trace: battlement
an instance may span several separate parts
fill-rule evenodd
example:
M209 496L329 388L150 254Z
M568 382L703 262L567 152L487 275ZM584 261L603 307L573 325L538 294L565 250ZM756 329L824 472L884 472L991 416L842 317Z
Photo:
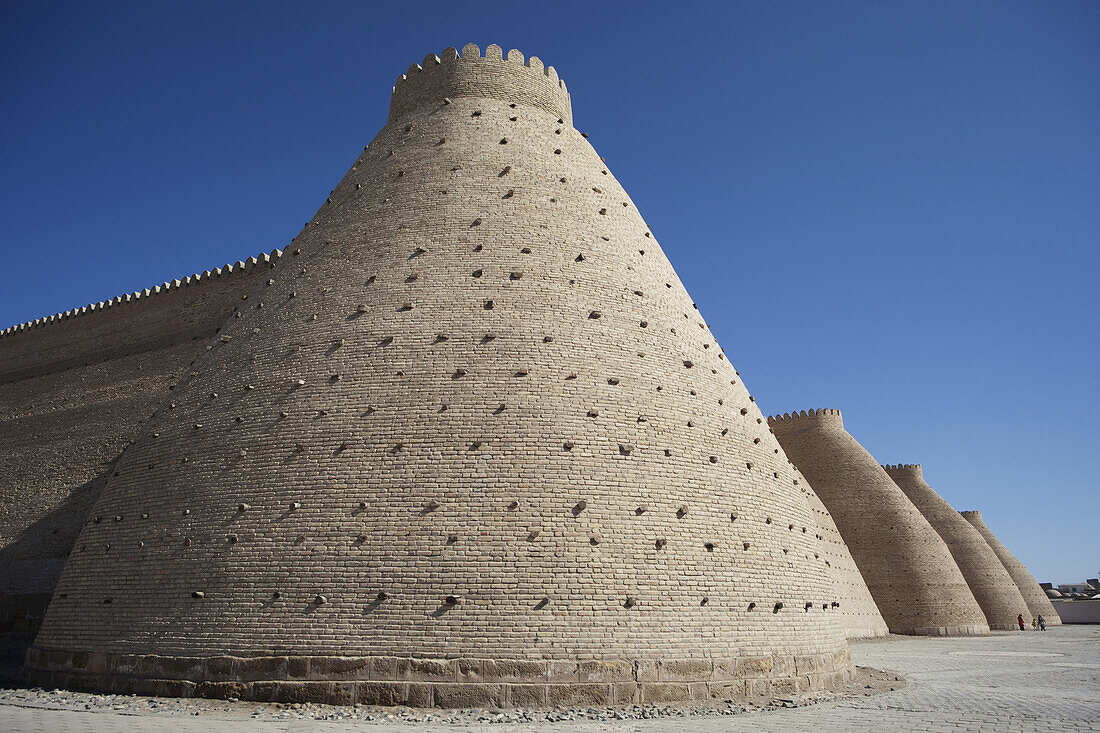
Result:
M180 279L175 279L153 287L114 297L107 301L103 301L11 326L0 331L0 339L33 329L57 323L124 304L134 303L153 296L197 284L215 278L253 268L260 265L274 265L282 255L281 250L276 249L272 253L251 257L247 260L225 265Z
M888 472L895 471L909 471L914 472L918 475L922 475L922 468L921 464L881 464L883 469Z
M792 412L768 417L768 425L774 429L782 431L787 430L798 430L818 425L827 424L843 427L842 415L840 410L827 408L813 410Z
M0 332L0 385L75 367L101 362L210 337L223 325L257 281L281 259L281 251L269 253L100 302L9 327Z
M509 51L505 59L499 46L490 44L482 57L479 45L470 43L463 47L461 57L455 48L447 48L440 56L428 55L421 64L414 64L395 81L387 124L393 122L409 112L426 104L444 104L446 98L462 96L474 96L539 107L558 116L567 124L573 124L570 99L566 86L552 66L545 66L538 57L532 56L525 61L522 53L514 49Z
M976 510L963 510L958 513L964 517L972 517L978 520L982 519L980 511Z
M71 452L74 434L106 458L97 464L98 496L74 540L27 668L87 689L174 689L241 698L459 707L698 700L710 695L773 696L849 683L854 671L841 627L850 597L834 580L805 486L773 441L745 386L692 312L692 300L636 208L595 150L569 123L568 95L556 74L537 61L474 46L430 58L395 84L390 123L345 175L307 235L309 256L284 255L275 271L261 268L85 317L0 343L0 382L17 345L28 383L9 386L10 395L72 383L81 410L43 410L24 398L41 434L6 442L20 448L4 477L23 506L37 506L23 463L85 463ZM148 386L149 402L121 411L134 386ZM99 449L107 428L120 435L117 451ZM654 384L672 387L653 408ZM58 362L80 368L54 378ZM633 354L662 355L641 366ZM139 668L125 659L162 660Z

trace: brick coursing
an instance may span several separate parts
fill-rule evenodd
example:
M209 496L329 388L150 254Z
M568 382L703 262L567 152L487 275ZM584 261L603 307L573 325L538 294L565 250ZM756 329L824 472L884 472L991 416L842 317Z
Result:
M1047 625L1061 625L1061 620L1045 593L1023 563L995 536L984 522L979 511L961 511L961 516L974 526L992 549L1018 588L1030 612L1023 614L1026 622L1031 617L1043 616Z
M391 118L288 250L272 276L258 284L119 459L77 540L27 664L37 674L76 685L194 684L193 694L220 695L210 667L222 659L281 658L257 679L238 681L259 699L288 699L304 659L354 658L370 673L354 674L354 698L343 683L323 681L326 700L384 696L411 704L447 705L458 699L515 703L517 694L568 696L586 684L577 665L598 665L600 699L673 699L829 684L852 675L836 593L818 533L791 530L816 523L805 489L631 200L560 106L568 97L551 75L466 47L463 58L443 53L461 84L397 85ZM463 661L567 670L562 679L520 673L526 686L456 677ZM437 676L415 691L390 658ZM640 671L668 667L676 681L639 680ZM176 671L202 659L203 681Z
M840 411L828 409L772 417L767 420L788 457L806 478L831 514L882 615L892 633L945 635L989 633L986 620L944 541L870 454L845 429Z
M889 633L889 629L871 595L867 585L833 519L826 508L807 481L801 481L807 487L806 496L815 516L817 531L822 542L822 556L826 561L837 596L842 625L848 638L863 638L883 636Z
M198 353L232 313L260 274L270 272L272 259L266 255L127 296L4 330L0 337L0 513L0 604L11 610L5 617L21 617L36 624L60 572L59 562L66 557L115 461Z
M924 516L948 546L954 559L984 614L991 629L1008 630L1017 628L1017 615L1029 616L1028 608L1017 587L994 552L975 528L970 524L925 482L920 464L884 465L885 471Z

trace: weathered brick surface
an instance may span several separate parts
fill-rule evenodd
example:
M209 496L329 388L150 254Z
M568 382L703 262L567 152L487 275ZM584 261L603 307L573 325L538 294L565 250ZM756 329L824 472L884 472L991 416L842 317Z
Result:
M564 111L548 105L543 78L514 61L478 60L470 48L453 78L478 78L475 86L428 86L377 135L271 274L228 321L122 456L78 538L36 643L39 649L163 657L287 657L286 676L315 682L319 657L368 657L369 680L407 686L373 688L376 694L441 703L455 686L481 685L505 705L510 675L532 663L571 662L602 680L560 682L612 700L651 660L695 662L689 681L639 683L641 697L705 694L717 660L771 658L774 664L758 681L767 685L823 684L851 673L834 587L818 535L807 492L630 199ZM794 659L818 656L831 672L800 678ZM483 659L479 683L460 680L460 659ZM397 658L384 679L374 678L375 659ZM344 681L351 672L342 663L327 671ZM280 680L262 694L282 694Z
M861 666L891 670L910 682L904 689L884 694L846 696L835 701L732 715L693 715L603 722L587 719L532 722L516 726L477 721L477 715L450 724L435 722L435 728L483 733L511 730L578 733L596 730L659 733L671 730L689 730L695 733L740 733L785 732L839 733L899 731L930 733L994 732L1031 733L1095 732L1100 714L1100 629L1094 625L1067 625L1041 633L1002 633L966 638L897 637L852 645L853 660ZM60 733L123 731L130 733L207 733L211 730L231 730L235 733L284 733L288 730L308 730L312 733L406 733L413 729L397 710L397 720L364 720L364 711L350 719L289 721L277 711L257 711L250 707L163 705L156 712L141 699L104 701L82 696L59 696L27 690L0 690L0 730ZM637 685L613 685L617 705L639 702ZM710 696L721 698L745 698L746 683L728 684L729 695L711 684ZM542 688L514 684L508 692L513 706ZM379 698L366 689L370 682L359 684L357 698L362 704ZM547 703L535 694L531 704L543 708ZM261 690L256 695L261 699L272 698ZM391 705L405 698L390 698Z
M40 619L44 608L34 597L50 594L72 545L116 459L185 371L189 363L223 324L258 277L271 270L266 255L263 262L239 263L108 302L7 329L0 333L0 490L0 604L32 620Z
M167 393L197 349L190 343L0 385L0 530L0 592L12 596L51 592L67 555L116 458ZM6 349L6 339L0 341L0 350Z
M1047 625L1061 625L1061 620L1047 596L1023 563L993 534L983 520L980 511L961 511L961 516L974 526L992 549L1018 588L1031 614L1024 614L1025 621L1029 623L1029 615L1035 617L1042 615Z
M844 428L840 411L826 409L772 417L767 420L787 455L808 481L828 509L846 543L886 623L894 633L944 635L989 633L987 622L945 542L871 455Z
M806 496L815 517L816 529L822 544L822 556L826 561L839 605L840 622L848 638L866 638L887 635L889 630L868 588L866 583L832 517L811 486L807 486Z
M993 551L974 526L969 523L924 481L921 465L912 464L884 465L884 470L920 511L948 546L952 555L983 612L991 629L1008 630L1017 628L1017 616L1022 615L1030 621L1030 612L1015 583Z

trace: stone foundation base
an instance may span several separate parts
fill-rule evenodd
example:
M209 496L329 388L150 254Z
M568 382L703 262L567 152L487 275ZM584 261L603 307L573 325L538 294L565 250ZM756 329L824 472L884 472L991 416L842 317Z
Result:
M479 707L597 706L728 698L770 698L840 686L852 680L854 671L847 648L833 654L720 659L564 661L540 660L434 659L390 657L201 657L191 658L50 651L33 647L27 653L24 671L28 683L48 688L170 697L234 698L266 702L302 702L456 708Z
M972 625L941 627L924 627L907 630L902 630L892 631L899 634L910 635L933 636L969 636L988 635L990 632L990 626L984 625Z

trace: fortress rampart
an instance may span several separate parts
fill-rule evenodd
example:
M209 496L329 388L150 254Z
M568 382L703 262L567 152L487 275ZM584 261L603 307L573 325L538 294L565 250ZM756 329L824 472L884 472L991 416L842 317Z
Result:
M216 330L232 310L230 303L248 290L257 272L271 269L282 254L276 250L270 254L264 254L160 285L10 327L0 331L0 352L4 357L0 365L0 384L136 354L210 336L212 321Z
M265 255L136 293L7 329L0 336L0 510L0 628L34 626L41 618L70 549L115 461L204 346L275 259Z
M1029 610L1032 617L1043 616L1047 625L1061 625L1061 620L1047 596L1023 563L994 535L983 520L980 511L963 511L959 514L968 522L975 527L994 552L1018 588Z
M889 633L889 629L880 612L853 558L832 517L812 488L808 488L806 492L808 501L815 516L819 539L822 543L822 554L836 589L842 625L848 638L865 638L883 636ZM803 478L802 485L810 486Z
M769 416L768 421L773 429L778 425L784 432L801 432L815 428L828 429L843 428L843 418L840 410L829 408L821 408Z
M468 44L463 48L461 57L455 48L448 48L440 56L428 55L420 65L415 64L394 83L388 122L392 123L409 112L426 104L434 104L460 96L498 100L514 105L519 104L534 106L562 119L564 124L573 125L570 98L564 81L560 80L554 67L545 65L535 55L525 61L522 53L513 48L504 59L500 46L488 45L483 58L477 44Z
M1020 614L1029 615L1028 608L1017 587L994 552L973 526L969 523L926 483L919 464L884 465L884 470L920 511L948 546L961 572L985 615L991 629L1010 630L1017 628L1016 618Z
M832 516L885 621L894 633L943 635L988 633L989 629L984 616L943 540L867 451L845 430L840 411L827 409L801 412L769 418L769 424L788 457L807 479Z
M24 667L33 683L95 691L276 701L453 706L603 705L788 694L845 684L854 674L845 638L886 634L983 634L989 626L947 544L882 467L845 430L839 410L815 410L765 419L628 195L572 121L569 94L552 66L471 44L414 66L394 84L389 119L283 256L279 252L0 332L0 597L0 605L51 604Z
M755 695L813 689L844 682L853 675L833 582L814 525L814 515L796 474L629 196L555 101L539 102L553 76L467 49L453 69L494 69L485 86L461 87L457 70L446 84L394 88L394 113L294 243L299 252L253 290L119 458L77 540L26 665L42 684L260 699L459 706L602 704Z

